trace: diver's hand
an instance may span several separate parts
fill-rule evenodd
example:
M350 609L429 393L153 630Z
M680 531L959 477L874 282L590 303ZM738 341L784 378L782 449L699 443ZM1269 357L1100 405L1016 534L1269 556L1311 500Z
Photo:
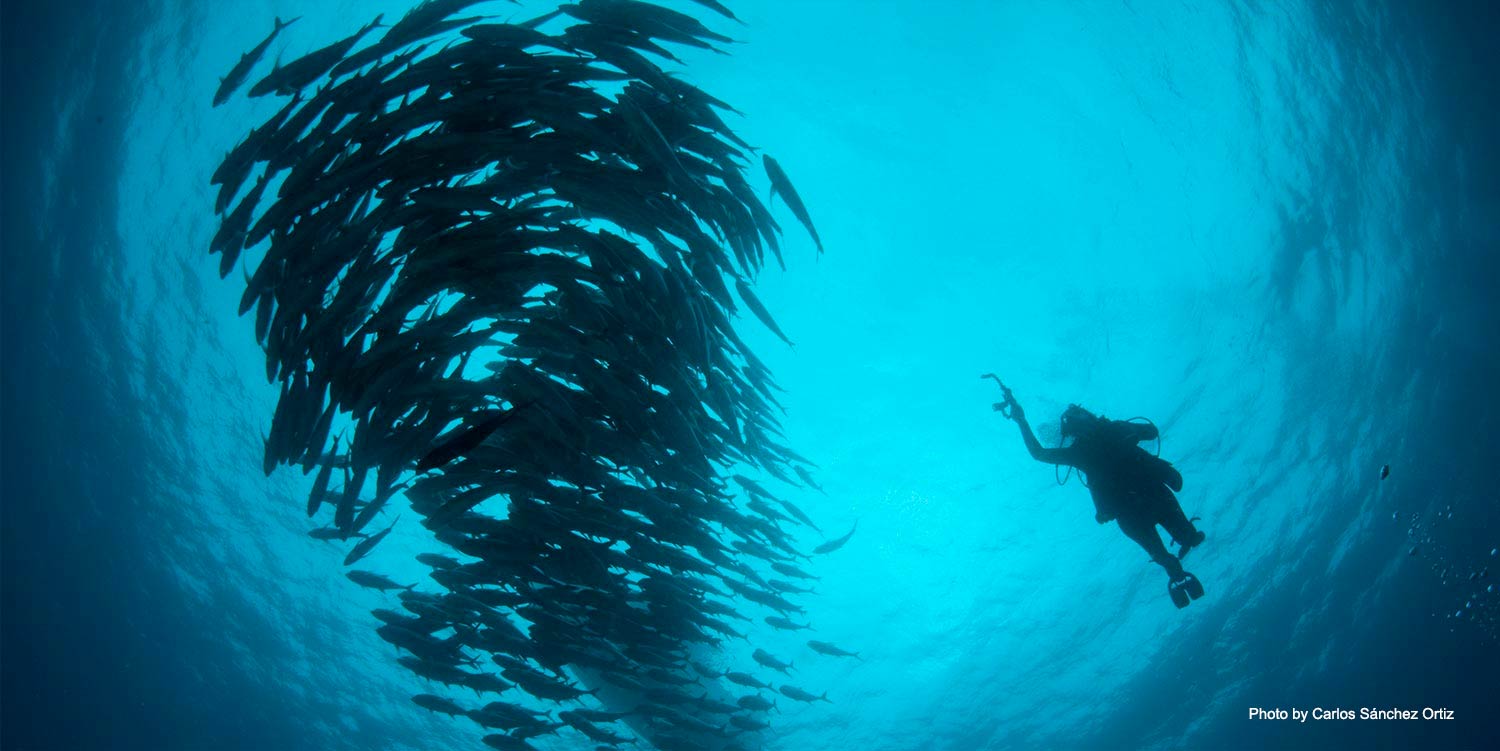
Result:
M1002 413L1006 418L1017 421L1024 420L1024 413L1019 404L1013 400L1003 402L997 402L992 405L993 411Z

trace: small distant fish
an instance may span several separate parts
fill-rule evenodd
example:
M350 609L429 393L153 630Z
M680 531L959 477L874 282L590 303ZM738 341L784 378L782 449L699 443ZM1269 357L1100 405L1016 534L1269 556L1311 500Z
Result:
M814 695L809 692L793 686L783 685L779 690L783 695L795 700L810 703L821 701L832 703L828 697L826 692L820 696Z
M1380 479L1385 480L1389 476L1390 470L1390 466L1386 464L1381 467L1380 473Z
M382 592L389 590L411 590L416 585L401 585L382 575L362 570L353 570L345 573L347 578L360 586L378 590Z
M739 698L736 703L740 708L755 711L769 711L775 707L774 702L769 701L757 694L751 694Z
M797 219L802 223L814 241L819 253L823 254L823 247L806 208L787 175L777 161L769 155L763 155L763 162L766 173L771 182L773 196L779 194Z
M482 742L498 751L535 751L535 747L522 738L507 734L496 733L483 736Z
M796 346L779 327L769 312L755 295L750 286L744 280L738 280L735 285L740 296L757 318L779 338L790 346Z
M454 717L466 714L466 711L450 700L431 694L417 694L412 697L413 702L419 706L430 711L444 714Z
M807 470L801 466L795 465L793 467L795 472L808 486L815 490L826 495L826 491L815 481Z
M716 0L692 0L695 2L718 13L723 16L738 23L745 24L742 20L737 18L731 10Z
M450 569L455 568L461 565L459 561L451 557L439 554L427 553L421 553L416 556L416 560L421 563L435 569Z
M757 663L765 667L785 673L794 668L793 664L789 662L782 662L764 650L762 649L756 649L752 656Z
M215 107L222 105L247 80L250 70L261 58L268 47L283 29L300 19L300 16L284 22L279 17L274 19L274 29L264 40L249 51L243 54L238 62L221 80L221 84L214 96L213 103Z
M250 97L258 97L273 93L290 95L306 87L325 74L362 38L372 30L382 25L383 14L344 39L309 53L288 64L279 66L249 90Z
M803 579L816 579L816 577L790 564L784 562L776 561L771 564L773 569L782 574L791 577Z
M807 630L811 630L811 626L807 624L798 624L786 618L778 616L769 616L764 618L764 622L776 629L790 631Z
M321 527L313 529L308 532L309 537L322 541L335 541L347 539L348 536L343 531L333 527ZM356 532L354 536L365 537L365 535Z
M777 501L780 505L800 521L821 534L821 530L805 512L790 502L778 498Z
M814 554L826 554L837 550L844 546L852 537L857 527L857 519L849 533L835 540L823 543L814 549Z
M730 718L730 723L742 730L753 732L761 731L770 728L769 723L761 722L755 720L747 716L741 715L735 715Z
M762 486L754 480L739 474L733 474L733 479L749 492L758 495L769 498L774 497Z
M811 640L806 643L813 651L827 656L840 657L853 657L857 659L862 659L858 652L850 652L842 649L830 643L815 640Z
M768 684L762 682L750 675L742 672L727 672L722 675L732 682L748 688L765 689L774 688Z
M512 418L519 407L514 407L487 418L465 429L457 435L434 448L418 462L416 472L421 473L442 466L466 454L476 448L488 437Z
M334 464L337 459L340 438L336 437L333 444L333 451L325 457L316 477L313 490L309 497L306 509L309 518L313 517L327 497L331 474Z
M344 560L343 565L348 566L358 561L370 553L376 545L384 539L394 528L400 517L398 516L388 527L372 536L360 540L348 554Z

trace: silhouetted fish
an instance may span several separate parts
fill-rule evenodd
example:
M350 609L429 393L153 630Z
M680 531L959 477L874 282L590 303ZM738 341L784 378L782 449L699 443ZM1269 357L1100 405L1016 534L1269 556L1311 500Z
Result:
M275 17L273 31L260 43L244 54L231 70L221 79L221 83L213 98L213 106L217 107L226 102L240 86L242 86L254 64L260 60L269 45L284 28L299 20L300 16L284 22Z
M830 643L814 640L807 641L809 647L820 654L837 657L853 657L857 659L861 659L859 653L846 651Z
M821 241L814 227L809 213L785 172L776 160L767 154L763 156L763 162L767 175L771 182L773 195L779 194L793 214L804 226L814 241L819 253L823 252Z
M272 93L292 94L306 87L324 75L337 64L358 41L375 28L381 25L383 14L344 39L309 53L285 65L279 66L250 89L249 96L256 97Z
M816 547L813 552L816 554L823 554L832 552L838 550L851 539L857 528L857 520L852 527L849 533L835 540L826 542Z
M512 418L520 407L514 407L482 420L465 429L457 435L428 452L417 464L416 471L420 473L442 466L468 453L481 444L484 440Z
M385 529L369 537L360 540L346 556L343 562L345 566L351 565L369 554L394 528L399 520L399 516Z

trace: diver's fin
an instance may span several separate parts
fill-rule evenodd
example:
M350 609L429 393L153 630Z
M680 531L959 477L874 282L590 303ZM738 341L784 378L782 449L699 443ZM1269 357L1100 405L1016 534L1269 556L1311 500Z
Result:
M1200 599L1204 594L1203 587L1193 574L1184 571L1180 577L1169 580L1168 589L1169 596L1177 608L1181 609L1187 607L1191 600Z

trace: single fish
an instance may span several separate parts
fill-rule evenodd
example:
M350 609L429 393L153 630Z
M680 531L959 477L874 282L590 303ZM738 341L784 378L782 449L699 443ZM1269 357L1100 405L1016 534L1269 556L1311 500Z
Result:
M345 540L348 536L343 531L333 527L321 527L309 531L308 536L314 539L322 541L332 541ZM365 535L355 533L359 537L365 537Z
M857 527L857 519L849 533L835 540L823 543L814 549L814 554L826 554L837 550L844 546L852 537Z
M761 322L775 334L790 346L796 346L783 332L772 317L770 313L758 299L749 285L744 280L737 280L736 288L741 298Z
M698 4L710 9L729 19L744 25L743 21L737 18L731 10L716 0L691 0Z
M765 667L785 673L794 668L793 664L789 662L782 662L764 650L760 649L756 649L752 656L757 663Z
M775 707L774 703L757 694L751 694L739 698L736 703L740 708L752 711L769 711Z
M258 97L273 93L292 94L306 87L329 72L348 52L356 43L373 29L382 25L383 14L346 38L309 53L290 63L278 67L251 88L249 96Z
M362 570L353 570L345 573L347 578L360 586L378 590L382 592L389 590L410 590L416 585L401 585L382 575Z
M830 643L815 640L811 640L806 643L813 651L826 656L841 657L853 657L857 659L862 659L858 652L850 652L842 649Z
M815 481L807 470L800 466L794 464L793 468L795 473L810 487L827 496L826 491Z
M780 499L776 499L779 504L800 521L821 534L820 529L805 512L790 502ZM799 574L792 574L791 575L796 576ZM803 576L803 578L811 578L809 577Z
M300 16L284 22L275 17L273 31L260 43L244 54L231 70L221 79L221 83L213 98L213 106L217 107L226 102L230 96L244 84L252 67L262 58L267 48L283 29L300 19Z
M380 542L392 531L399 520L399 515L387 528L372 536L360 540L348 554L344 560L343 565L348 566L360 560L371 552L376 545Z
M821 701L832 703L828 698L826 692L820 696L814 695L799 688L787 685L784 685L779 688L779 692L789 698L799 701L810 703Z
M309 518L314 516L328 496L328 487L331 477L331 473L338 454L339 438L335 438L332 452L324 458L324 463L320 468L315 480L314 487L309 497L306 509Z
M482 420L461 432L433 449L419 461L415 470L420 473L442 466L470 452L514 416L519 407L514 407L498 414Z
M742 672L727 672L723 675L734 683L748 688L765 689L772 689L770 685L762 682L750 675Z
M811 630L812 626L805 624L798 624L786 618L778 616L769 616L764 618L764 622L776 629L781 630L793 631L802 630Z
M763 161L766 173L771 182L773 196L779 194L787 206L807 230L817 246L820 255L823 251L823 247L806 208L787 175L777 161L769 155L763 155Z
M413 702L419 706L430 711L441 713L454 717L465 714L467 712L449 699L430 694L417 694L412 697Z
M780 561L771 563L772 568L778 572L791 577L803 579L816 579L817 577L807 573L796 567Z

